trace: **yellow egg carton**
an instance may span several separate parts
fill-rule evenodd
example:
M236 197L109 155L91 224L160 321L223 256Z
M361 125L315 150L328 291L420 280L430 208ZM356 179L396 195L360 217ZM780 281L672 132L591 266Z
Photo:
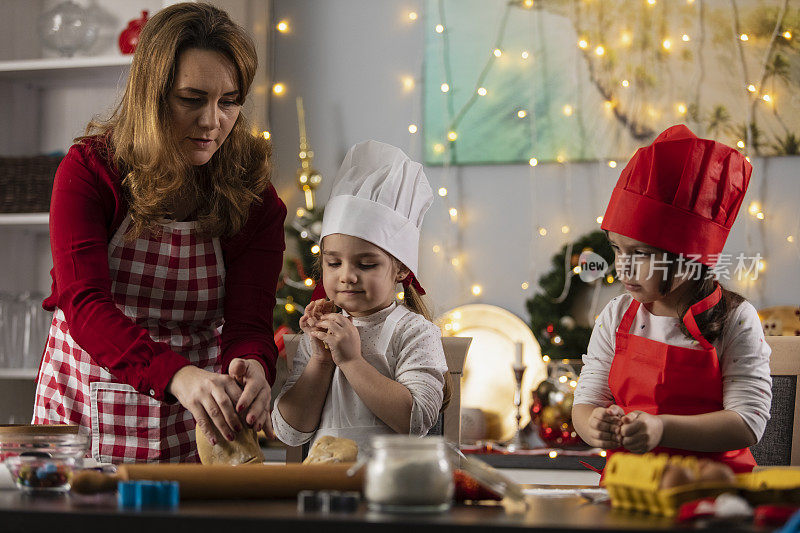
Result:
M660 488L664 470L670 463L682 466L697 474L699 467L697 458L690 456L669 456L665 454L645 454L615 453L610 457L606 466L603 482L609 493L613 507L621 509L674 517L682 504L697 499L717 496L725 492L736 492L753 504L800 503L800 469L782 467L762 469L752 473L737 475L735 483L716 481L698 481L667 488Z

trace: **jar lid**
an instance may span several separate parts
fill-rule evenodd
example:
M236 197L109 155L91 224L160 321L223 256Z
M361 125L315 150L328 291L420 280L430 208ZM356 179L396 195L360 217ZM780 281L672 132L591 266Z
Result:
M415 437L409 435L395 434L384 434L380 435L375 435L371 436L369 442L372 448L389 447L398 447L420 449L420 448L433 449L444 446L446 443L442 436Z
M0 439L8 435L20 436L49 435L58 435L79 434L79 425L68 425L64 424L48 425L14 424L0 424Z

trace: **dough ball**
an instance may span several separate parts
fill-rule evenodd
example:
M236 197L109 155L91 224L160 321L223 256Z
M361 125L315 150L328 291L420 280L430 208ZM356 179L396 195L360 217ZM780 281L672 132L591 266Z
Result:
M196 439L199 457L203 465L221 464L228 465L237 465L247 463L260 463L264 461L264 457L258 442L256 431L243 424L243 429L237 434L232 442L224 438L218 437L216 446L211 444L200 429L196 426Z
M734 485L736 481L736 476L732 469L727 465L711 460L700 460L698 463L698 480L706 482L715 482Z
M356 461L358 453L358 446L354 441L349 439L330 436L321 436L313 445L310 450L309 454L303 462L303 464L323 463L347 463Z
M695 477L693 471L678 464L671 463L666 465L663 471L660 484L660 488L665 489L671 488L695 482Z

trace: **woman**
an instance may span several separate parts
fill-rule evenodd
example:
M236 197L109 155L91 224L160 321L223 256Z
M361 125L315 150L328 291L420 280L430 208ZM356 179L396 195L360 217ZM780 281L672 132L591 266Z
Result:
M86 135L76 140L57 171L51 200L50 231L54 265L52 293L43 306L55 312L38 379L33 422L40 424L71 423L92 434L92 457L103 462L156 461L197 461L194 433L195 421L212 443L223 437L231 441L244 424L271 432L268 410L277 354L271 326L277 279L282 263L286 209L269 182L269 144L253 134L241 110L257 67L257 56L250 38L223 11L206 4L185 3L171 6L157 13L142 30L123 100L107 122L90 121Z

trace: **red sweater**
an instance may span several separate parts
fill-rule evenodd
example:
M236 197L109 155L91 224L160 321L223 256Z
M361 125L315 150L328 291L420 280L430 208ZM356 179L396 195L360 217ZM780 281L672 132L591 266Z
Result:
M44 301L44 308L52 311L57 307L64 312L71 336L99 365L108 369L119 381L159 400L165 400L165 389L175 373L190 362L186 358L172 350L168 344L154 341L145 329L137 325L117 308L113 300L108 262L108 243L126 216L128 208L121 186L121 177L113 165L105 159L97 139L71 147L56 172L51 202L49 227L53 262L51 295ZM269 385L274 384L277 349L273 339L272 316L276 300L276 287L283 260L285 207L271 184L262 194L262 202L253 204L246 224L238 234L221 242L226 272L225 286L224 321L221 340L222 372L226 372L232 359L239 357L256 359L263 365Z

